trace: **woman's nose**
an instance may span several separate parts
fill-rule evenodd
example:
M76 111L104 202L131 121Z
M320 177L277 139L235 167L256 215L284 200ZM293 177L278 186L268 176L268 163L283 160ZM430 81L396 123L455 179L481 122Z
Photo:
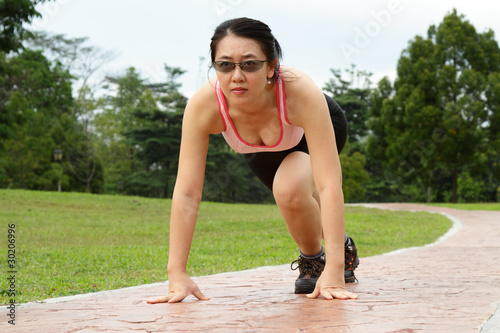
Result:
M232 79L235 81L240 81L244 80L245 77L244 76L243 70L241 69L239 65L236 65L233 71Z

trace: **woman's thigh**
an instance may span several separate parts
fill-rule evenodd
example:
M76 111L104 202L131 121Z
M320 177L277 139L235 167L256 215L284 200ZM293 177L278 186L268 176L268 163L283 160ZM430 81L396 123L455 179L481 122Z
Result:
M311 198L316 191L315 185L313 177L309 155L303 152L298 152L298 151L289 154L282 162L275 174L273 185L273 193L277 201L293 203L299 204L305 198Z

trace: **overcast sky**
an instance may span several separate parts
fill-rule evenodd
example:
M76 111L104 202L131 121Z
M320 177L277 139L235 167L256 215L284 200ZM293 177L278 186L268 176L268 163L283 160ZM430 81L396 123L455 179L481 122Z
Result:
M152 83L165 79L163 64L180 67L188 71L179 81L183 84L181 91L189 97L206 80L209 61L209 43L215 27L224 20L244 16L261 20L269 25L282 47L284 54L282 63L305 70L321 88L331 76L330 68L348 68L352 62L358 69L372 72L374 83L387 74L393 80L400 53L416 35L425 36L430 25L438 25L449 12L454 8L475 26L477 32L484 32L488 29L495 31L498 42L500 33L500 1L482 0L420 0L354 0L346 1L324 0L177 0L57 0L37 6L43 17L34 21L31 28L65 35L69 37L88 37L92 45L117 52L117 57L103 68L100 74L122 75L128 67L134 67Z

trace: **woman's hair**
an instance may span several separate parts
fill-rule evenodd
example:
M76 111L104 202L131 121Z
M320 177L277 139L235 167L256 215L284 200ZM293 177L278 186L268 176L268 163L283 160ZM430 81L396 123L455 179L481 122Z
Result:
M278 61L274 69L274 75L275 79L279 79L279 62L282 57L282 51L280 45L273 35L268 25L258 20L243 17L228 20L223 22L217 26L212 37L210 46L211 52L211 58L212 64L215 60L215 56L218 44L223 38L229 35L250 38L258 42L261 46L262 50L270 64L274 60L278 60Z

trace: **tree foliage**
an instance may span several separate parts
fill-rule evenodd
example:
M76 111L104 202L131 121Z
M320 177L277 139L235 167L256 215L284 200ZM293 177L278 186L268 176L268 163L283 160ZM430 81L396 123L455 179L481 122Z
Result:
M370 104L370 96L371 92L370 87L371 83L370 78L372 74L365 71L357 70L355 65L352 65L350 69L345 69L343 72L339 69L330 69L333 76L325 85L323 89L331 95L342 108L345 112L349 124L348 137L349 142L354 143L358 142L367 135L367 120Z
M3 57L1 66L5 79L1 82L2 98L0 109L1 124L0 131L0 149L2 157L0 164L1 176L0 183L5 187L15 187L33 189L49 189L56 180L52 178L52 154L55 149L67 144L66 137L74 128L76 121L71 114L72 97L71 92L71 75L57 64L52 64L38 51L25 50L20 54L9 58Z
M111 89L116 90L116 94L103 97L100 102L102 111L95 118L94 124L97 135L97 153L104 166L104 179L106 186L106 191L112 191L116 192L119 184L123 185L125 179L141 169L141 162L135 158L136 147L129 145L125 133L130 132L139 126L138 119L135 118L134 113L139 105L149 104L150 107L156 107L155 102L146 100L144 81L137 71L131 66L122 77L114 78L108 78Z
M365 169L367 161L364 152L363 144L362 140L366 137L368 128L366 122L369 113L371 89L370 88L371 80L370 82L371 73L357 70L355 64L349 69L342 71L338 69L330 69L333 76L325 85L324 90L330 94L344 111L348 122L348 136L346 145L340 156L342 168L344 198L345 202L357 202L362 201L366 193L365 185L370 179L369 173Z
M340 156L340 159L342 167L342 180L344 199L346 203L359 202L364 199L366 192L365 184L371 179L368 173L365 169L366 162L366 158L364 154L358 151L351 151L349 141Z
M437 182L449 179L451 191L451 201L458 202L458 178L463 173L484 169L489 154L497 155L490 150L495 146L497 132L498 105L494 101L496 96L495 79L499 73L500 53L492 31L477 33L473 26L454 10L446 16L440 25L429 27L427 38L418 36L411 41L399 60L397 70L398 76L394 84L394 96L386 81L382 82L374 96L379 99L374 105L370 125L373 134L368 143L368 149L372 157L380 161L383 167L391 171L391 179L393 183L405 183L422 184L421 191L426 190L428 202L432 199L431 186L439 187Z
M0 3L0 52L7 54L12 51L16 52L22 48L22 41L30 34L22 25L26 23L31 23L32 19L36 17L40 17L40 13L36 11L35 6L40 3L51 0L2 0Z

